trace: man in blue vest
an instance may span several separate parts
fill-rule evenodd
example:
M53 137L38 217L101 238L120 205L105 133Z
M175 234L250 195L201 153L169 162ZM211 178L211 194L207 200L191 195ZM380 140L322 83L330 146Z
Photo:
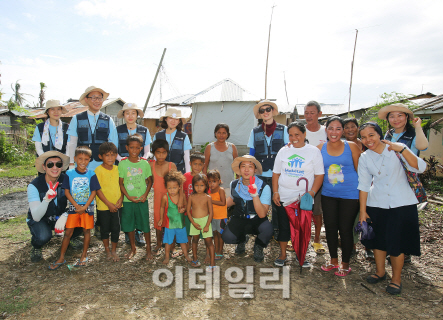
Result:
M71 121L68 129L69 141L69 155L71 159L70 165L74 167L74 153L77 146L88 146L92 151L92 159L88 165L88 169L93 171L103 162L99 159L98 148L104 142L111 142L118 146L118 136L114 121L110 116L105 114L100 111L104 101L108 98L109 94L102 89L94 86L89 86L81 96L79 100L81 104L89 107L88 110L74 116Z
M44 153L36 159L35 164L36 168L41 174L28 185L27 191L29 206L28 215L26 220L32 236L31 241L32 246L31 253L31 262L39 262L42 258L42 248L52 237L52 230L57 229L58 224L65 224L67 217L67 200L64 191L61 187L64 177L62 171L66 171L69 165L69 157L57 151L49 151ZM76 228L74 232L74 239L82 233L82 228ZM72 244L75 248L83 248L81 240L79 244L71 240Z

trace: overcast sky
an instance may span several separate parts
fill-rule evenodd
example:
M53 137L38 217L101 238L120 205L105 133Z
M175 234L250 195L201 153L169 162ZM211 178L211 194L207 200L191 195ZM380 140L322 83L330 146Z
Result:
M355 36L355 29L359 29L354 69L351 109L370 106L376 103L382 93L395 91L407 94L443 93L443 34L443 1L284 1L252 0L199 1L93 0L89 1L3 0L0 4L0 56L1 90L5 93L4 100L8 100L12 92L10 85L19 79L23 92L34 95L30 102L37 102L40 81L47 85L46 98L65 101L69 98L78 99L87 86L93 85L101 87L115 97L144 106L163 48L168 48L163 63L167 77L162 77L162 96L164 100L176 95L197 93L225 78L230 78L255 95L264 99L265 63L271 8L275 4L272 22L267 98L276 98L278 104L287 104L284 87L284 72L290 105L315 100L324 103L340 103L348 105L351 65ZM158 104L160 98L158 85L149 104Z

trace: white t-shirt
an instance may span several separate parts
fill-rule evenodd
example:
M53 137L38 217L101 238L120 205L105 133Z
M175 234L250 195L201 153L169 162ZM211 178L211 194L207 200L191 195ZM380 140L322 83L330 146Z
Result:
M306 128L306 140L307 138L309 144L314 146L318 146L319 144L324 143L327 141L327 137L325 129L327 128L324 126L320 126L320 128L318 131L314 132L310 131Z
M314 180L314 175L319 175L324 174L324 170L323 159L320 151L318 148L308 144L305 144L305 146L301 148L297 148L285 146L277 154L274 164L273 172L280 175L278 182L278 191L280 196L280 200L286 206L297 200L299 196L303 195L306 191L306 182L302 180L297 187L297 180L302 177L308 178L308 191L311 190Z

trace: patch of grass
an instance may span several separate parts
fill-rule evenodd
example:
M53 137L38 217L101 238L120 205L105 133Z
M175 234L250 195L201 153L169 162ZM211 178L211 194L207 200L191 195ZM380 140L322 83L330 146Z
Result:
M32 303L30 298L23 297L23 294L26 290L22 288L16 288L7 296L0 299L0 313L13 314L25 311L31 307L33 303Z
M0 238L10 239L14 241L27 241L31 237L26 221L27 214L0 222Z
M0 171L0 178L5 177L18 177L29 176L33 176L37 175L37 171L33 163L29 164L20 166L10 164L6 165L1 165L0 168L3 171Z
M438 193L443 194L443 177L434 177L431 181L427 181L424 186L427 193Z
M12 193L25 191L27 190L27 186L22 186L24 187L13 188L9 188L1 189L0 192L0 196Z

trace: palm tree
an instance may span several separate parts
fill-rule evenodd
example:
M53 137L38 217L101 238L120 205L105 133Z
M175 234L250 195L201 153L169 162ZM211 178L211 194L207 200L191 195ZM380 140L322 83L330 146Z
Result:
M43 106L45 98L45 93L44 89L48 87L44 84L46 83L40 82L40 86L41 90L40 88L39 99L39 107L42 108L43 108Z
M23 103L28 100L25 99L26 94L27 95L31 96L33 95L22 93L20 92L21 86L18 81L20 80L17 80L14 86L12 84L11 87L13 91L13 98L16 103L20 106L23 106Z

